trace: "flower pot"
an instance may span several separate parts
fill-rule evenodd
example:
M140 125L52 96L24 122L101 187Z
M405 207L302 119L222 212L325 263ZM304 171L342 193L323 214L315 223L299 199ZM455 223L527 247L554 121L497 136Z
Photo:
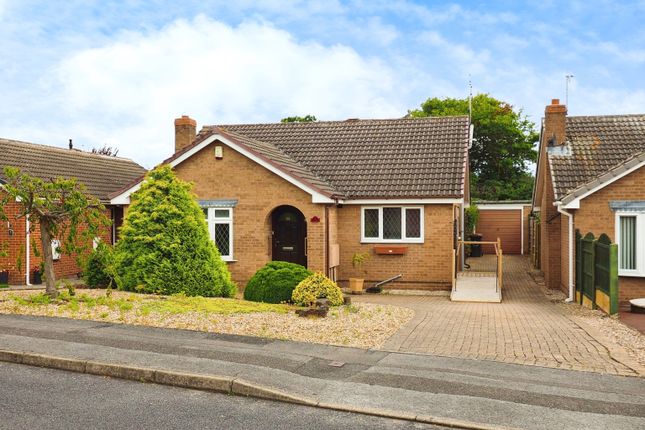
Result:
M349 284L350 290L352 294L362 294L363 290L364 279L360 278L349 278Z
M9 280L9 272L6 270L2 270L4 271L0 271L0 284L8 284Z
M41 273L39 269L35 269L33 272L32 280L32 284L37 285L43 284L42 283L42 278Z

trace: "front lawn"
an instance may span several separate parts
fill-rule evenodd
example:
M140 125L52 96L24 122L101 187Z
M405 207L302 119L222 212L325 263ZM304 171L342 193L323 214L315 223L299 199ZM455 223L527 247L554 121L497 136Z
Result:
M187 329L211 332L246 335L367 348L379 347L404 324L412 318L414 312L410 309L386 305L361 304L332 308L327 318L317 319L302 318L295 315L296 307L284 304L267 304L236 299L189 297L183 295L163 296L100 290L78 290L74 297L63 291L55 301L41 292L27 291L0 291L0 313L9 313L71 318L160 327Z

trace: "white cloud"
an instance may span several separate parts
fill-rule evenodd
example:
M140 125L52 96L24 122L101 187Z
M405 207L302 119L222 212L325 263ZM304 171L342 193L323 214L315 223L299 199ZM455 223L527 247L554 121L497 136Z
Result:
M93 146L105 144L121 147L121 154L150 165L170 155L173 143L172 119L182 114L189 114L201 124L240 122L277 121L282 117L297 114L314 114L320 119L343 119L349 117L394 117L402 115L410 105L405 101L406 88L395 78L393 69L379 60L362 57L352 49L342 45L326 46L314 43L299 43L288 33L263 23L246 23L234 28L201 16L191 21L180 20L160 30L148 34L124 33L115 42L99 48L80 51L63 60L55 69L48 87L58 88L56 96L65 116L75 120L65 129L80 142L92 142Z

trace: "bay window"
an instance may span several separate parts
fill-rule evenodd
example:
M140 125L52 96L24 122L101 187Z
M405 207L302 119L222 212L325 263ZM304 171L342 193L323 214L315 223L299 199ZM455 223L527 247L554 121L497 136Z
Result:
M389 206L381 207L363 207L361 210L361 242L368 243L423 243L423 207Z

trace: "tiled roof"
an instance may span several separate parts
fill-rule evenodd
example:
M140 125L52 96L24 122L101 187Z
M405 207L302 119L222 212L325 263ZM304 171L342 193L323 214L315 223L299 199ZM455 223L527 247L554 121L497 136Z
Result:
M75 178L80 182L84 183L90 193L104 202L109 201L108 195L113 192L122 188L145 173L146 169L131 160L125 158L94 154L77 150L59 148L0 138L0 180L4 180L4 167L9 166L17 167L28 174L44 179L61 177L66 178Z
M345 198L442 198L463 196L469 136L469 122L467 116L453 117L438 117L407 119L331 121L325 122L225 125L204 127L198 136L197 141L219 131L239 139L288 171L295 172L302 178L323 190Z
M578 188L596 180L610 171L626 163L645 152L645 115L616 115L614 116L572 116L566 118L566 138L568 146L568 155L556 154L549 154L549 161L552 173L555 196L556 200L561 200Z

